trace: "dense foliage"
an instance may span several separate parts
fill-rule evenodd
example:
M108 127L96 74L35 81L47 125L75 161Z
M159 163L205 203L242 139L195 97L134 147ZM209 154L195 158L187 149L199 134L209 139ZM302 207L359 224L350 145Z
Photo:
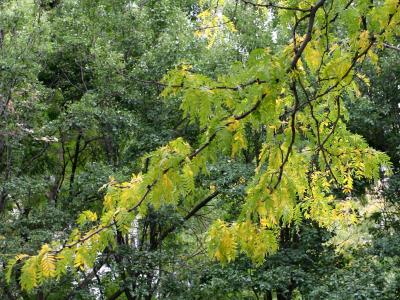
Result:
M400 2L396 0L321 0L313 2L301 0L263 1L235 0L150 0L138 1L116 0L2 0L0 8L0 299L396 299L400 298L399 205L400 173L400 109L398 93L400 85L400 48L396 47L400 26Z

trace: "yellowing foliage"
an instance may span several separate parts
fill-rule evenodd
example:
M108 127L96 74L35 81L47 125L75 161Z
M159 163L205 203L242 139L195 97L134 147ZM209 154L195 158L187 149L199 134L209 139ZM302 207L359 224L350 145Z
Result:
M300 10L278 10L277 18L283 28L297 28L286 44L278 45L276 50L257 49L251 53L247 61L233 66L231 71L217 79L194 73L187 65L171 71L165 76L163 96L180 96L182 114L203 130L196 149L179 137L142 158L147 168L142 173L134 174L129 182L118 183L113 180L109 183L100 222L94 212L86 211L79 216L78 222L81 226L91 222L98 222L88 231L73 230L67 245L56 244L52 249L46 244L36 256L18 256L11 260L7 272L8 279L16 262L23 261L20 280L22 287L27 290L34 289L44 278L61 276L67 268L91 269L99 252L114 245L117 231L124 236L128 234L136 215L146 215L148 205L156 209L168 204L178 210L192 201L191 197L204 188L195 182L207 171L207 164L223 154L236 158L247 148L246 128L263 128L267 132L253 179L247 182L246 196L240 217L232 223L216 220L209 229L208 241L210 256L226 264L234 259L241 251L260 264L267 255L277 251L280 226L290 226L306 218L316 221L321 226L332 229L337 225L356 221L351 205L335 198L331 190L339 189L346 194L353 190L353 178L378 179L380 165L391 166L387 156L370 148L361 137L350 132L345 123L346 110L341 100L344 94L354 93L356 89L352 83L355 65L371 54L376 42L400 31L394 24L400 21L398 0L387 0L382 4L377 4L366 13L371 25L367 30L361 29L357 20L344 8L347 1L335 1L331 8L331 15L337 14L338 27L349 35L344 39L324 17L322 7L327 1L322 0L313 5L308 1L279 1L281 6L292 6L295 2ZM206 10L198 16L206 26L219 25L227 20ZM211 44L218 38L215 30L204 31ZM305 33L295 26L299 19L310 29ZM356 0L351 9L361 14L360 3Z

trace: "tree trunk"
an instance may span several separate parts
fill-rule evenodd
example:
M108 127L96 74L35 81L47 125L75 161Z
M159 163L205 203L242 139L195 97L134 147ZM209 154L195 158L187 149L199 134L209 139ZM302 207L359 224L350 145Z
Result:
M270 291L265 292L264 296L264 300L273 300L273 297L272 290Z
M75 147L74 156L73 156L71 172L70 178L70 182L69 189L70 195L72 194L72 190L75 177L76 169L77 169L80 151L80 144L82 137L82 132L80 131L78 135Z
M0 29L0 48L1 50L3 46L4 36L4 30L2 29Z

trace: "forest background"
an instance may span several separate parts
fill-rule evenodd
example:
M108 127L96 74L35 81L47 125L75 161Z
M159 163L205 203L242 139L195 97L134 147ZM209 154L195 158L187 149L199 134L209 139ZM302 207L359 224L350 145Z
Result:
M359 299L400 299L400 209L400 97L399 1L286 0L274 2L242 0L231 1L159 0L128 1L124 0L0 0L0 299Z

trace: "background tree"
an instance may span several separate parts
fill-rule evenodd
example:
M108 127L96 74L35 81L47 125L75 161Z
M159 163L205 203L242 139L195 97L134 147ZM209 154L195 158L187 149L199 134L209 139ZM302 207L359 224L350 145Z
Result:
M399 19L396 1L379 3L318 1L312 6L306 2L267 4L244 1L231 2L151 1L144 2L64 1L53 3L10 2L2 3L2 64L4 72L3 110L6 115L0 154L2 169L2 248L5 276L13 279L13 288L2 282L4 298L47 298L186 298L187 286L192 297L203 298L218 295L228 298L273 297L284 299L301 295L313 297L377 297L388 275L378 277L373 288L357 291L369 277L358 278L357 289L342 289L335 295L337 275L350 287L359 269L372 268L382 269L382 262L370 263L370 249L357 250L357 260L350 260L347 251L339 254L322 244L355 220L356 205L347 196L355 191L354 179L378 179L380 164L389 165L387 157L367 147L363 139L346 129L347 112L343 99L359 96L359 86L368 81L359 67L363 61L376 61L376 48L393 41ZM225 267L210 262L204 254L208 253L225 263L238 259ZM335 272L331 280L321 280L329 272L318 269L321 265ZM30 256L17 256L5 270L6 261L16 253L26 253ZM158 96L161 89L171 99L163 102ZM278 246L283 249L264 263L264 255L276 253ZM353 120L349 128L366 128ZM386 294L389 299L397 289L393 286ZM59 281L44 281L53 276L62 277ZM101 188L109 175L113 177L105 188ZM65 242L41 245L56 239ZM80 230L72 230L77 218ZM203 234L212 223L210 235ZM256 47L270 48L251 52Z

